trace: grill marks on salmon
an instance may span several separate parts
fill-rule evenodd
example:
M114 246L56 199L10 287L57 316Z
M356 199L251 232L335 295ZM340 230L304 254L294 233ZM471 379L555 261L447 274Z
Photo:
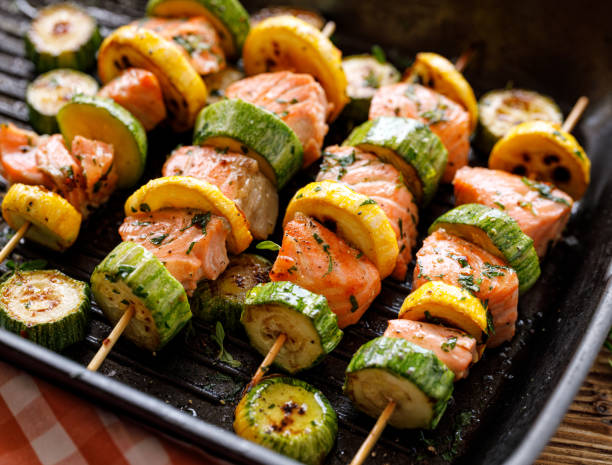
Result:
M166 110L160 85L156 76L149 71L143 69L133 68L129 68L124 71L118 76L106 84L98 93L98 95L111 99L125 108L136 117L147 131L153 129L159 123L166 118Z
M371 198L383 209L396 235L400 252L392 275L395 279L403 281L406 276L408 265L412 259L412 249L416 245L418 216L418 208L412 195L403 182L401 174L393 165L381 161L376 155L356 148L343 146L333 146L325 149L323 163L317 177L317 181L328 180L335 180L345 184L355 191Z
M547 251L560 237L570 217L573 201L569 195L551 186L541 183L535 183L520 176L502 171L483 168L464 167L458 171L453 182L456 204L478 203L502 210L517 222L524 233L533 239L535 248L539 257L543 257Z
M260 171L257 161L252 158L237 153L221 151L212 147L187 146L174 150L164 165L162 172L163 176L179 175L196 177L215 185L242 210L250 224L250 229L254 237L258 239L265 239L274 229L278 214L278 194L276 189L272 184Z
M341 329L357 322L381 290L381 280L377 269L361 252L353 248L331 231L315 220L298 213L294 219L286 224L281 249L270 273L271 281L290 281L310 291L324 295L327 299L331 309L338 317L338 324Z
M4 123L0 125L0 174L10 183L20 183L38 185L43 185L47 187L52 187L45 174L39 170L36 161L36 154L37 146L46 140L48 136L39 136L33 132L19 128L11 123Z
M448 163L442 178L442 182L451 183L457 169L467 165L468 161L470 146L469 142L470 128L469 114L458 104L438 93L419 84L400 83L381 87L373 97L368 118L373 119L383 116L396 116L416 119L429 126L432 131L439 136L448 152Z
M231 228L224 218L197 210L168 208L146 213L140 212L134 215L126 217L119 229L119 233L123 241L131 241L140 244L155 255L166 267L171 274L183 285L188 295L192 295L199 281L203 279L215 280L226 268L229 262L226 247L226 240Z
M439 229L425 239L421 248L416 255L416 264L413 277L413 289L416 289L428 281L437 280L466 289L487 304L492 317L495 334L490 334L486 346L495 347L514 337L518 299L518 279L515 272L502 260L473 244Z
M194 69L201 75L216 73L226 67L226 60L221 45L219 34L211 23L204 16L198 16L186 19L152 18L138 21L134 23L140 27L152 30L166 39L178 45L190 61Z
M455 381L467 377L469 373L469 366L479 360L476 339L458 330L424 322L400 319L388 321L388 327L382 336L404 339L432 352L451 370L455 373Z
M295 133L302 144L304 152L304 161L303 166L308 166L320 158L323 140L328 130L326 119L332 108L321 85L309 74L298 74L286 71L271 73L264 73L237 81L227 88L225 94L230 99L240 99L262 107L274 113L286 123Z

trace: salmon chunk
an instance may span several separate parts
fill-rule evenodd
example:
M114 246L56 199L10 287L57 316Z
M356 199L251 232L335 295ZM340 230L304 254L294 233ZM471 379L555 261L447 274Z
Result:
M387 328L383 335L387 337L401 338L433 352L450 370L454 372L456 381L468 376L470 366L479 360L476 339L458 330L424 322L401 319L389 320Z
M337 316L340 329L357 322L381 290L381 280L377 269L361 252L353 248L331 231L313 219L298 213L294 219L286 224L281 249L270 273L271 281L290 281L308 290L324 295L327 299L331 309Z
M403 182L401 174L393 165L381 161L376 155L356 148L344 146L333 146L325 149L324 154L324 160L316 180L334 180L344 183L356 192L366 195L376 202L384 211L396 235L400 252L392 276L401 281L405 279L408 266L412 259L412 248L416 245L418 216L418 208L412 195Z
M185 19L152 18L135 22L138 26L152 30L168 40L172 41L179 46L190 61L194 69L201 75L205 75L215 73L225 68L226 61L218 32L210 22L204 16L197 16Z
M139 120L143 126L145 130L149 131L166 118L166 110L160 85L156 76L149 71L137 68L129 68L124 71L118 76L101 88L97 95L111 99L125 108L133 114L135 118Z
M518 292L518 279L514 270L501 260L476 245L448 233L442 229L438 229L424 240L423 245L416 255L416 265L413 278L413 290L432 280L437 280L466 289L487 305L491 314L495 333L490 335L486 346L495 347L511 339L514 335L517 316Z
M162 172L163 176L179 175L197 177L217 186L226 196L235 202L245 215L249 222L251 231L254 237L258 239L265 239L274 229L278 214L278 194L276 189L268 179L260 172L258 162L252 158L228 151L221 151L212 147L186 146L174 150L164 165Z
M532 181L520 176L502 171L483 168L462 167L457 173L453 182L456 204L477 203L500 209L504 211L517 222L524 233L533 239L535 248L539 257L543 257L547 251L560 237L569 219L573 202L572 197L548 184Z
M37 146L46 140L48 136L39 136L34 132L18 128L18 127L11 123L2 123L0 126L0 173L10 184L17 183L43 185L52 189L52 184L43 172L39 170L36 161L36 152Z
M197 210L169 208L146 213L140 212L134 215L126 217L119 229L119 233L123 241L130 241L138 243L154 254L166 267L171 274L183 285L188 295L192 295L199 281L203 279L214 280L224 271L229 262L226 249L226 238L230 231L230 227L224 218Z
M373 97L368 118L373 119L383 116L398 116L416 119L429 126L432 131L439 136L448 152L448 163L442 178L442 182L450 183L458 169L468 164L470 127L470 120L468 112L459 105L442 95L428 88L418 84L404 83L400 83L381 87Z
M279 116L295 133L302 144L304 152L304 161L303 166L308 166L320 157L324 137L327 133L328 129L326 122L327 117L332 108L321 85L309 74L298 74L286 71L271 73L264 73L237 81L226 89L226 97L240 99L262 107Z

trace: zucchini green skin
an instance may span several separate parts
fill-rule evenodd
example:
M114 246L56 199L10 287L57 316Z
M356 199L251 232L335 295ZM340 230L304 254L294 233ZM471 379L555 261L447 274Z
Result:
M353 130L343 145L358 147L369 145L386 149L396 154L400 162L406 163L414 169L420 182L420 189L407 183L408 187L421 205L428 205L437 190L439 182L446 167L448 155L444 146L438 137L427 126L413 119L397 117L380 117L364 123ZM404 169L396 164L397 160L385 160L395 165L404 174Z
M57 115L59 128L68 146L76 135L112 144L114 149L114 162L118 176L117 188L127 188L135 185L142 175L146 163L147 151L147 137L146 132L142 125L128 110L116 103L112 99L96 96L76 95L72 100L61 108ZM118 131L111 130L113 125Z
M524 234L515 220L501 210L478 204L464 204L447 212L436 219L429 229L430 234L440 228L444 228L450 233L456 235L473 242L473 238L466 231L467 227L475 228L483 232L515 271L519 281L519 293L523 293L532 287L539 277L541 272L538 257L531 238Z
M228 267L215 281L202 281L190 299L191 309L194 317L207 323L212 324L220 321L227 332L240 332L243 328L240 321L247 292L257 284L269 282L269 274L272 264L264 258L254 254L242 254L231 258Z
M37 133L48 134L53 134L59 132L59 127L57 122L57 118L58 107L50 109L46 111L41 106L37 96L38 86L42 87L55 84L56 88L54 91L58 97L58 102L67 97L68 101L74 94L81 93L88 95L95 95L99 87L95 79L88 75L75 70L67 69L54 69L37 77L33 82L28 85L26 92L26 102L28 107L29 119L31 125ZM79 85L75 83L71 89L66 81L66 75L71 79L80 81ZM84 88L89 88L86 93Z
M331 310L325 297L311 292L291 282L279 281L256 285L247 294L241 320L252 345L257 348L255 341L259 331L264 330L249 323L249 315L256 307L265 306L278 306L305 317L320 340L313 342L320 351L319 355L307 365L301 366L289 366L282 363L282 352L275 360L274 365L292 374L315 366L322 361L324 357L336 348L343 336L343 331L338 328L337 317ZM302 337L311 337L300 334L287 334L288 341ZM268 348L259 351L263 356L267 353Z
M316 465L320 464L333 447L338 429L336 413L326 397L318 390L312 386L300 380L286 377L271 377L263 380L249 391L242 400L236 410L236 418L234 424L235 431L244 428L248 432L238 431L245 437L256 442L261 445L308 465ZM287 385L289 389L293 387L301 388L313 396L314 400L322 410L322 414L309 431L298 435L290 433L286 435L280 434L273 431L261 431L257 417L258 411L255 407L255 403L263 396L270 387L280 383ZM288 403L293 399L287 399Z
M71 278L56 270L38 270L34 271L17 271L6 281L0 285L0 326L12 332L43 346L55 351L60 351L68 346L85 339L90 316L90 289L88 284ZM11 314L6 299L9 295L11 287L21 285L34 275L42 275L42 279L59 279L74 289L78 296L79 305L57 320L45 323L33 324L20 316ZM49 286L53 286L53 282L49 282Z
M26 57L34 63L37 73L41 73L58 68L68 68L85 71L93 67L96 62L96 53L102 41L102 38L97 24L94 19L90 17L95 24L92 33L87 41L80 46L78 50L65 50L58 54L39 51L36 46L33 39L35 20L30 28L24 38ZM40 14L62 7L64 5L60 4L43 9Z
M91 284L93 296L102 309L107 318L114 324L119 320L130 303L135 306L135 313L124 333L134 344L153 352L159 350L175 336L192 317L186 293L182 285L172 276L161 262L150 252L140 245L132 242L122 242L96 267L91 277Z
M230 39L233 45L234 50L232 55L239 55L250 29L250 19L248 13L238 0L149 0L146 7L146 14L149 16L174 16L172 3L179 4L193 3L194 5L189 9L196 13L198 9L204 9L216 18L224 27L231 36L231 38L224 37L225 32L217 29L224 44ZM228 53L227 47L223 47Z
M372 340L360 347L351 360L346 370L346 378L344 386L344 391L351 400L355 401L353 390L354 375L363 370L370 369L384 370L394 376L408 381L416 386L433 404L433 411L428 427L432 429L436 427L447 406L448 401L452 395L454 375L432 352L403 339L386 337L382 336Z
M295 133L279 118L271 112L245 101L232 99L221 101L206 107L200 111L195 124L193 141L194 145L205 145L210 138L227 138L235 140L243 147L242 153L249 155L251 151L259 155L263 160L258 160L262 172L270 178L270 167L274 179L269 179L275 184L279 190L292 178L302 166L303 156L303 149L301 143ZM261 166L262 161L270 166Z

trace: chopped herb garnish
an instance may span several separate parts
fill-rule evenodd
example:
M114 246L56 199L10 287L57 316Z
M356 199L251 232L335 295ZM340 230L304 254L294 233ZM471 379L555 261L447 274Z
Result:
M457 340L457 337L452 336L447 338L446 342L442 343L441 345L441 349L445 352L449 352L455 348Z
M559 131L558 130L554 130L553 133L553 135L559 138L564 141L567 141L566 137Z
M434 109L423 112L418 115L427 120L429 124L436 124L442 122L449 121L445 117L445 111L448 107L442 103L438 103Z
M223 326L221 322L217 321L215 329L215 335L212 336L212 339L219 345L220 351L217 358L221 361L226 363L231 366L237 368L242 364L239 361L234 359L230 353L225 350L224 345L225 332Z
M477 280L475 281L473 275L469 274L463 274L463 273L459 275L458 281L461 287L470 292L474 294L480 291L480 286Z
M404 237L403 226L403 222L401 218L399 218L398 221L398 226L400 234L400 238L402 238Z
M559 197L552 195L553 187L546 183L539 182L531 180L523 176L521 179L523 183L533 190L537 191L540 196L546 199L569 206L571 206L569 202L566 199Z
M350 308L351 313L355 312L359 307L358 303L354 295L351 295L349 298L351 305L351 310Z
M193 248L196 243L194 240L193 242L191 242L186 252L186 255L189 255Z
M371 49L371 53L374 58L381 64L386 62L386 55L383 49L378 45L373 45Z
M201 213L195 214L192 218L190 223L186 226L180 230L181 232L186 230L193 226L199 226L201 229L204 235L206 235L206 230L207 226L210 221L212 214L209 212L205 213Z
M168 237L168 234L161 234L161 235L153 237L149 239L152 244L160 246L164 239Z
M292 266L288 269L288 273L291 274L294 272L297 272L298 270L297 266L294 265Z
M466 256L454 254L455 253L448 253L448 257L452 259L457 261L461 266L462 267L468 267L470 266Z
M498 206L501 210L505 210L506 208L501 202L495 201L493 203Z
M62 166L60 169L61 171L66 173L66 176L70 179L74 179L74 174L72 166L68 165L69 166Z
M360 251L357 255L356 258L359 259L363 256L363 252Z
M507 266L491 264L492 263L485 262L483 268L482 274L490 279L496 277L504 276L505 275L504 271L509 269Z
M370 69L367 75L365 76L364 81L365 86L368 87L372 88L377 89L380 87L380 77L375 74L374 70Z
M262 250L279 251L281 248L281 246L272 241L268 240L267 240L259 242L256 246L256 249Z
M359 205L360 207L362 206L374 204L377 202L372 199L368 199L364 201Z
M300 102L299 101L297 98L292 98L292 100L288 103L292 104L296 104Z
M313 236L316 241L318 244L322 244L324 242L322 238L316 233L314 233Z

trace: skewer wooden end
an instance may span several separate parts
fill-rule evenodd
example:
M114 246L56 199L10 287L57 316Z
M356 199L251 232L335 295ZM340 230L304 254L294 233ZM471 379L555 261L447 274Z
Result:
M108 355L119 338L127 327L133 316L135 311L133 306L130 306L124 313L107 338L103 342L98 351L87 366L87 369L93 371L97 371Z
M5 245L0 252L0 263L2 263L12 252L20 240L23 238L31 224L30 222L25 222L20 228L13 236Z
M396 402L391 400L380 415L365 441L364 441L351 462L350 465L362 465L365 461L384 430L389 419L395 410Z
M585 96L581 96L576 102L569 114L562 125L562 129L567 132L571 132L581 117L589 103L589 99Z
M333 21L328 21L324 26L322 30L321 31L324 36L328 38L335 32L336 26L335 22Z
M246 387L244 393L248 392L251 388L258 384L262 378L266 373L268 369L272 364L286 341L286 334L282 333L277 338L264 359L261 363L253 377Z

